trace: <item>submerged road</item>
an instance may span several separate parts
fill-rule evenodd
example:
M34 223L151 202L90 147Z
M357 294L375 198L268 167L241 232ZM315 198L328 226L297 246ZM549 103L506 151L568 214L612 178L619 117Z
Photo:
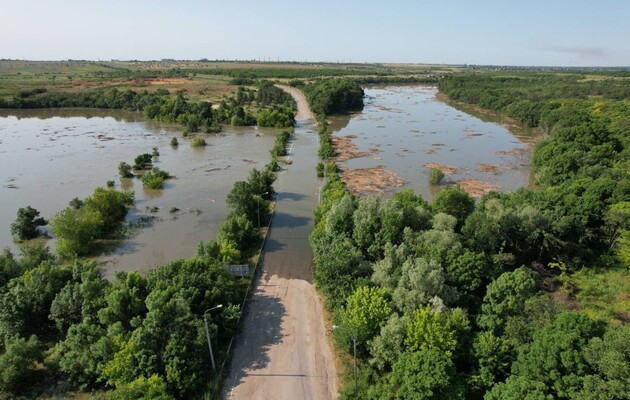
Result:
M318 140L310 110L301 92L292 88L280 87L292 95L298 105L297 126L290 147L289 155L293 163L278 178L275 184L277 199L275 213L267 239L261 265L262 269L244 319L243 330L237 339L235 351L222 394L222 399L284 399L326 400L337 398L335 361L329 343L321 301L312 283L312 254L308 240L313 224L313 211L317 204L317 194L319 186L315 171L317 160Z

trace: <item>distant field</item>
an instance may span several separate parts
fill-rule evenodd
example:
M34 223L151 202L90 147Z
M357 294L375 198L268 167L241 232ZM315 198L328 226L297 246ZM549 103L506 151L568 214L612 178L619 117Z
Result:
M329 77L346 77L360 79L368 83L376 80L431 76L460 71L462 67L407 64L351 64L246 62L164 61L22 61L0 60L0 97L11 97L21 92L36 89L45 89L49 92L75 92L100 88L111 88L154 91L161 87L171 92L184 91L193 100L203 99L215 102L228 95L235 92L238 85L251 84L254 79L273 79L285 81L293 79L315 79Z

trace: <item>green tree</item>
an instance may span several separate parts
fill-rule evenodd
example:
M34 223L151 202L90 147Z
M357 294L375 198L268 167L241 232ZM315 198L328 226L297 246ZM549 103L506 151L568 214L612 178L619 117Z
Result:
M456 290L447 284L446 274L440 264L432 260L428 261L423 258L409 258L403 263L401 277L396 288L393 293L392 298L395 305L402 312L410 314L419 307L427 304L433 297L438 297L447 304L452 304L457 300L458 294Z
M58 239L57 246L57 250L60 255L65 258L71 258L88 254L91 250L94 242L103 226L103 219L101 214L97 211L91 209L85 208L78 209L66 208L53 216L50 222L51 228L54 234Z
M19 208L17 212L17 219L10 225L11 234L15 236L20 240L28 240L36 237L39 235L38 226L44 226L48 223L44 218L40 217L39 218L40 212L28 205L26 208Z
M494 386L491 391L488 392L484 398L486 400L554 400L554 396L548 393L546 386L543 383L531 380L526 377L520 376L512 376L507 379L505 383L500 383Z
M5 288L0 293L0 336L2 340L16 336L26 337L35 334L39 336L51 333L53 326L49 318L50 308L53 301L58 292L64 287L71 278L71 273L69 269L57 266L48 261L35 268L27 271L19 277L11 280Z
M535 293L536 288L536 284L533 273L524 267L522 267L512 272L505 272L494 281L488 285L487 290L482 303L482 312L478 318L478 324L483 328L500 335L503 333L508 317L517 315L523 312L525 305L525 301Z
M431 205L434 212L442 212L454 216L457 220L457 229L459 230L463 225L466 218L474 211L475 201L471 196L458 186L454 188L446 188L442 190L435 196Z
M127 330L131 329L135 321L144 317L146 313L146 308L145 299L149 291L147 281L145 277L136 272L123 272L119 271L116 274L112 283L108 286L104 296L105 306L98 311L98 317L100 322L105 325L112 325L118 322Z
M73 267L72 275L72 279L56 296L51 305L50 312L50 317L55 323L60 332L64 334L71 325L76 324L87 318L92 320L96 320L97 313L104 305L103 296L108 283L102 276L101 270L95 262L82 263L76 262Z
M113 357L116 350L112 337L113 333L109 335L102 326L89 320L85 320L69 327L64 341L58 342L52 352L51 361L67 380L73 385L86 389L98 387L102 382L102 370L105 364ZM120 331L121 327L115 325L109 329L113 331Z
M6 351L0 357L0 390L6 393L18 394L26 390L31 386L33 382L37 364L43 361L43 356L39 339L33 334L28 340L19 337L5 340L4 346Z
M240 252L244 254L247 254L256 247L260 240L260 239L257 227L243 215L240 215L233 212L220 224L217 234L217 241L229 243L233 243Z
M593 337L584 350L584 357L595 373L584 378L584 388L580 394L580 399L627 399L630 392L630 328L627 324L620 326L610 326L603 337Z
M409 319L406 315L401 317L394 312L380 331L380 334L373 339L370 343L370 353L372 357L369 359L370 364L381 370L392 366L397 361L404 350L404 341L409 323Z
M468 319L461 309L456 309L449 311L432 311L430 306L426 306L416 310L407 328L407 334L405 339L405 343L409 350L413 351L431 349L436 349L449 356L454 356L459 351L459 347L465 344L460 340L470 329Z
M449 356L437 349L427 349L419 351L403 353L394 365L386 382L376 389L382 394L377 398L384 399L394 399L398 400L409 399L417 400L464 399L461 383L457 384L455 369Z
M578 392L583 386L584 376L590 373L591 369L584 358L583 351L590 339L602 333L600 327L585 315L573 312L562 312L553 322L534 334L532 343L521 348L512 369L513 374L522 376L535 381L543 383L547 386L547 393L554 393L560 398L570 398Z
M392 311L388 303L385 298L385 290L382 288L376 288L364 286L355 290L353 294L348 297L346 306L340 313L340 320L341 326L339 331L344 338L350 339L354 339L363 344L372 339L380 330L385 323Z
M472 384L476 387L485 390L489 389L497 382L501 382L509 375L509 371L514 357L514 352L508 341L500 337L496 337L492 332L482 332L477 335L473 344L473 353L477 363L471 378Z

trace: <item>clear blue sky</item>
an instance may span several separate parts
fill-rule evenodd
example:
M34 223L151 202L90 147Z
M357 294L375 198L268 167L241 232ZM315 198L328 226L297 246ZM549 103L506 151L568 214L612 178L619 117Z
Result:
M411 0L407 1L395 0L316 0L308 2L296 0L186 0L172 1L108 0L0 0L0 58L13 58L47 60L68 59L136 59L145 60L166 58L187 59L212 59L381 62L585 66L630 66L630 0L531 0L527 1L495 0Z

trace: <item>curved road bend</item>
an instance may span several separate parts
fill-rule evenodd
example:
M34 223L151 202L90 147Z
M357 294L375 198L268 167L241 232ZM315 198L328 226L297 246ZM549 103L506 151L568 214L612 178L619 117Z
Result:
M293 162L286 172L279 175L275 188L278 193L275 213L265 247L261 265L262 270L245 316L242 333L238 337L228 376L224 384L222 398L227 400L272 399L329 400L337 397L335 361L329 345L321 301L312 284L312 253L307 239L313 227L313 211L317 204L317 194L319 186L315 171L317 160L318 140L310 110L301 92L292 88L280 87L292 95L298 105L297 124L289 155Z

